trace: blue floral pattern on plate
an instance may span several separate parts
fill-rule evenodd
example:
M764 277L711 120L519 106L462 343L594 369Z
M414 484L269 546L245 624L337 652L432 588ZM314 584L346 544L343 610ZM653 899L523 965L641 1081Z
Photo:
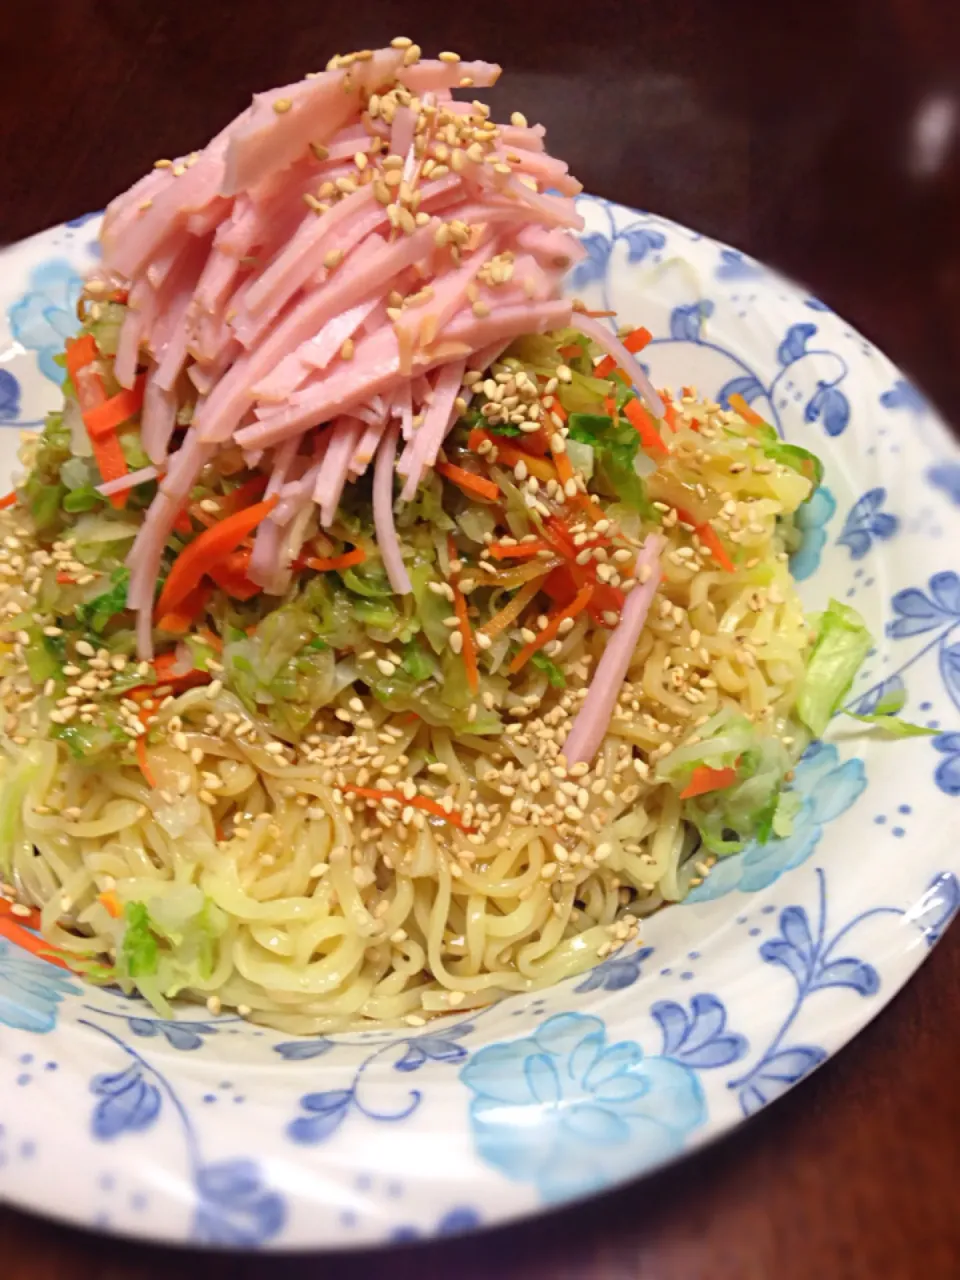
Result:
M89 986L0 940L0 1120L4 1133L0 1196L26 1207L130 1235L243 1249L336 1247L432 1237L494 1224L632 1176L720 1134L800 1080L850 1038L908 978L960 908L960 851L952 837L960 777L960 457L924 397L833 311L744 254L656 216L582 196L587 254L570 283L591 307L615 307L624 323L644 323L654 338L642 356L658 386L693 384L720 403L740 394L785 436L822 454L827 483L803 509L792 567L811 610L835 595L864 610L877 642L848 698L851 710L870 711L889 695L937 736L881 744L847 720L800 761L793 784L802 801L793 834L721 861L686 903L643 922L642 941L567 982L430 1024L302 1039L187 1006L165 1023L141 1001ZM73 303L97 222L86 217L6 251L0 286L0 423L35 424L56 402L61 373L53 358L74 325ZM0 466L12 469L17 431L0 431ZM63 1179L64 1160L85 1170L83 1179Z

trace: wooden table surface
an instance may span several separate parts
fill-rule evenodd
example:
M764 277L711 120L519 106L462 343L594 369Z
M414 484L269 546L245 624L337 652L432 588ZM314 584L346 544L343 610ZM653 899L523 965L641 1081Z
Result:
M591 191L667 215L737 245L802 280L905 367L953 422L960 422L960 35L955 0L812 0L783 6L764 0L664 0L659 4L602 0L492 0L439 14L428 0L336 6L301 0L6 0L0 13L0 244L100 206L161 156L197 147L244 105L252 91L292 80L339 52L409 34L431 52L446 48L501 60L508 70L499 101L549 125L551 144ZM89 1236L0 1208L0 1269L5 1280L137 1280L165 1276L359 1279L652 1280L951 1278L960 1274L960 1093L955 1086L960 1053L960 931L953 929L912 984L852 1046L785 1099L697 1159L583 1206L480 1237L382 1254L262 1261L167 1251Z

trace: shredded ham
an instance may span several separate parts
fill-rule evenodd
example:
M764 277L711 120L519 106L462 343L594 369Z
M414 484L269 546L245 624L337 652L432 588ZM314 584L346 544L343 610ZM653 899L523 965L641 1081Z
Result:
M606 733L661 576L660 555L665 541L657 534L650 534L637 557L635 571L642 576L645 568L651 570L646 581L635 586L628 594L617 624L595 669L587 695L568 734L563 750L567 765L591 762Z
M378 544L395 591L410 591L392 515L397 472L409 501L455 421L465 370L484 369L516 337L570 324L572 304L561 297L563 275L584 253L574 234L583 224L570 197L581 189L563 162L545 152L543 126L492 126L481 164L471 147L487 109L451 97L464 81L481 89L497 81L499 66L481 62L418 60L407 66L405 51L389 48L352 60L333 59L325 72L260 95L203 150L155 170L110 204L104 223L101 280L129 289L130 305L119 339L115 374L127 388L147 366L141 440L154 466L135 475L162 479L130 554L129 606L139 611L138 646L149 653L152 602L165 541L202 469L221 449L240 447L248 464L268 471L267 493L280 501L256 533L249 574L267 590L282 589L310 521L332 524L345 485L374 463L374 512ZM190 427L180 437L176 412L190 383L200 393ZM638 365L624 361L616 345L616 355L652 408L659 403ZM580 327L610 352L617 339L586 319ZM494 277L495 262L511 264L512 273Z
M393 474L398 438L398 427L394 425L388 429L381 443L374 471L373 494L373 511L377 542L388 578L393 589L397 594L408 594L412 592L412 587L402 556L393 516Z

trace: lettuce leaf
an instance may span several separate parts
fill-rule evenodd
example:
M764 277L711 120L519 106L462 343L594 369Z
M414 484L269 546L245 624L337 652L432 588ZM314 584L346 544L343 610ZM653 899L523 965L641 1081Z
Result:
M123 966L127 974L132 978L148 977L156 974L159 961L159 942L152 929L148 910L142 902L129 902L125 909L126 927L123 937L120 954Z
M839 708L872 644L872 638L860 614L855 610L832 599L827 609L816 621L817 638L809 655L797 705L798 716L816 737L821 736L833 715Z
M550 685L555 688L562 689L566 687L566 677L559 665L541 651L537 651L530 659L531 663L546 674Z

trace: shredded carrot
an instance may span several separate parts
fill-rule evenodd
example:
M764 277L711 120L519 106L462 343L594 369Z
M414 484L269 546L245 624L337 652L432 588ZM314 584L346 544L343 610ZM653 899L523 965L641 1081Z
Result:
M546 541L538 539L534 541L511 544L506 544L502 541L491 543L488 548L491 554L497 559L526 559L534 557L542 551L551 551L550 545Z
M9 918L24 926L37 930L40 928L40 912L33 908L28 908L28 915L19 915L13 912L13 904L0 896L0 918Z
M210 570L223 562L230 552L237 550L245 537L265 519L277 504L278 498L274 497L226 517L216 527L204 531L177 557L164 584L157 606L157 615L162 616L182 602Z
M709 550L713 557L724 570L731 573L735 572L736 568L719 536L710 523L696 526L695 532L705 547Z
M552 406L546 412L556 415L562 423L566 423L568 415L558 399L554 396Z
M651 416L639 401L635 399L628 401L624 408L624 413L640 436L642 445L648 454L668 455L670 450L661 437Z
M678 429L677 417L673 401L671 395L662 395L664 407L664 419L671 431L675 433Z
M730 786L737 780L738 770L733 767L715 768L705 765L700 765L694 769L688 784L680 794L681 799L691 798L726 788Z
M734 393L727 397L729 405L746 421L754 425L766 425L765 420L750 407L741 395Z
M193 532L193 525L186 504L178 513L175 519L172 527L175 532L188 535Z
M161 616L156 623L158 628L171 634L180 635L186 634L196 622L203 612L212 592L208 586L201 584L184 599L177 608Z
M676 511L679 520L684 523L693 526L693 531L703 545L709 550L713 557L724 570L731 573L736 571L736 567L732 561L721 539L709 522L700 523L685 509L677 507Z
M77 580L69 574L61 571L56 574L56 581L58 585L75 585Z
M604 407L605 413L613 419L616 424L618 416L615 397L611 394L606 396L604 400Z
M615 317L617 313L615 310L589 310L581 307L575 309L575 315L577 311L591 318L599 319Z
M379 801L386 799L395 800L403 806L411 805L446 821L464 832L471 832L473 828L465 824L459 814L446 811L441 804L421 795L417 795L409 800L402 791L390 791L348 784L341 789L346 793L356 795L368 800Z
M482 634L491 640L495 639L516 620L542 587L544 579L549 575L545 573L535 579L524 584L503 608L478 630L478 634Z
M143 404L144 392L144 380L141 376L132 389L124 389L101 404L83 413L83 420L91 439L107 435L139 412Z
M110 916L115 919L119 919L123 913L123 909L115 891L109 890L97 895L97 901L101 903L105 908Z
M492 436L481 428L473 428L468 438L468 449L478 453L478 446L487 440L496 448L498 459L513 469L518 462L523 462L529 474L544 482L557 478L556 468L547 459L534 456L517 447L505 438Z
M211 566L208 572L210 577L225 593L233 598L246 601L261 593L262 587L250 579L247 572L252 552L250 548L244 547L228 554L221 564Z
M578 591L577 596L571 604L552 616L546 627L541 630L533 641L526 645L513 658L508 669L511 675L517 673L533 655L556 637L559 628L566 619L576 617L591 602L595 589L594 583L589 583Z
M67 341L65 345L66 365L68 373L72 381L76 384L76 376L79 371L94 362L98 357L99 351L92 336L88 333Z
M244 509L261 497L266 488L268 477L264 474L258 473L229 493L217 499L221 515L231 514L236 511Z
M223 641L207 627L201 627L197 629L197 637L218 653L222 652L223 648Z
M617 367L616 362L612 356L606 355L594 366L593 375L598 378L606 378L610 376Z
M575 482L575 476L572 464L566 452L554 453L553 458L556 469L559 482L566 492L566 484L571 481Z
M98 437L90 436L91 446L103 483L119 479L128 474L129 470L120 442L114 431ZM108 502L116 509L123 509L126 505L131 489L124 489L111 495Z
M652 335L650 331L643 326L639 326L624 336L622 340L624 347L632 354L636 354L645 348L652 340Z
M565 360L578 358L583 355L583 346L573 343L558 348L558 354Z
M323 558L311 557L306 560L306 566L320 572L324 572L349 568L365 562L366 558L366 551L361 547L356 547L352 550L338 556Z
M136 753L137 761L144 778L151 789L156 789L157 785L156 779L148 760L146 749L145 735L139 735L136 740Z
M454 576L450 583L453 593L453 601L462 641L462 654L470 693L477 694L479 687L479 673L475 641L470 625L466 601ZM448 535L447 540L448 556L451 561L458 559L452 535Z
M0 499L0 510L9 508L15 504L17 499L16 491L12 491Z
M58 967L69 970L69 966L56 956L47 942L16 923L13 919L0 918L0 935L24 950Z
M437 462L434 469L440 474L469 494L492 501L498 501L501 492L495 482L486 478L447 462Z

